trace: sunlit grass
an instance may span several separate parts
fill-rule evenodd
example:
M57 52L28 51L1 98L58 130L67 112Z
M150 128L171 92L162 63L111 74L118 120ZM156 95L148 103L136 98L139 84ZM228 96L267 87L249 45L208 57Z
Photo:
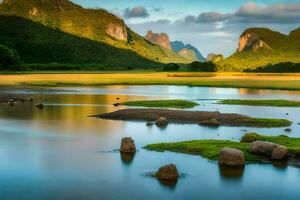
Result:
M280 100L246 100L232 99L228 99L226 100L222 100L217 103L219 104L236 105L241 105L258 106L265 106L282 107L300 107L300 102L298 101Z
M198 105L197 103L189 101L183 100L152 100L148 101L134 101L124 102L120 104L128 106L147 107L166 108L182 108L180 109L187 108L192 108Z
M196 86L219 87L249 88L266 89L300 90L300 74L280 74L282 75L266 74L228 73L171 73L159 72L140 72L130 73L126 72L83 74L77 74L74 71L72 74L66 73L58 74L6 74L0 75L0 85L20 85L43 86L91 86L114 85L179 85Z
M167 143L151 144L144 147L146 149L156 151L169 151L188 154L199 155L203 156L205 158L212 160L217 160L219 155L220 150L225 147L229 147L238 149L244 152L246 161L249 162L258 162L262 160L262 157L251 154L248 150L250 143L225 140L196 140L192 141L188 141L172 143ZM300 138L290 138L286 136L280 135L282 136L268 136L260 135L260 140L277 143L278 144L283 145L287 147L290 153L294 153L300 149Z

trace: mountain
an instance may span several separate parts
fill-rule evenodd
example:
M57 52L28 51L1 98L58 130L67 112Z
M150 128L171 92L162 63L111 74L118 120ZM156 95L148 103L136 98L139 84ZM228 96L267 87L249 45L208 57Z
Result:
M116 16L102 9L86 9L67 0L4 0L0 5L0 22L1 26L0 37L0 43L5 45L18 51L22 61L27 62L40 63L38 62L47 63L51 62L89 64L97 64L113 66L119 66L123 64L138 66L154 65L156 63L186 63L190 61L171 51L162 48L149 42L128 28L124 21ZM25 51L28 50L35 51L31 54ZM46 57L49 53L49 58ZM124 58L120 57L127 56ZM35 32L31 34L28 33Z
M173 41L175 42L171 42L171 44L173 51L177 52L181 55L186 58L188 58L188 57L184 55L188 55L193 56L192 59L197 60L201 62L205 62L206 60L202 55L198 49L190 44L185 45L182 41Z
M291 62L300 63L300 29L292 31L287 35L277 32L271 30L266 28L250 28L243 32L239 39L237 51L232 55L225 59L219 60L216 64L223 70L229 71L230 70L236 70L240 71L248 68L250 69L254 69L258 67L265 66L270 64L274 64L286 62Z
M169 51L173 50L171 48L169 37L166 33L153 33L152 31L148 31L148 32L145 37L147 40L154 44L156 44L164 48L164 49L171 50Z

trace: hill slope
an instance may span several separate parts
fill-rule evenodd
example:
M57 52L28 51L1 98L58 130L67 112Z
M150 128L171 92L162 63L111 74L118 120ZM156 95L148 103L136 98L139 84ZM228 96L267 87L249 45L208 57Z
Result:
M144 60L149 60L162 63L168 63L170 62L185 63L190 61L173 52L164 49L147 41L142 37L130 30L126 25L123 20L104 10L98 9L85 9L66 0L5 0L0 5L0 15L12 16L12 15L21 17L43 25L51 29L70 34L96 42L102 45L102 50L98 52L93 56L98 57L103 57L102 59L107 59L102 56L104 55L109 56L111 61L110 65L116 65L121 63L117 60L122 56L117 54L122 50L127 51L129 55L131 51L135 56L139 56L145 58ZM18 40L13 34L8 38L11 42L8 46L16 48L17 51L20 51L18 46L12 42ZM26 26L15 30L13 31L22 33L30 31ZM31 42L37 45L37 41L41 41L40 38L31 37ZM52 62L57 62L62 59L58 54ZM32 58L22 57L22 53L20 53L22 60L35 60ZM112 46L121 50L115 52L111 51ZM14 18L14 23L24 23L24 21L20 22L16 22L21 18ZM3 21L1 29L6 27ZM127 59L127 63L131 63L131 59ZM4 37L1 30L0 35L0 37ZM96 58L92 59L100 64ZM0 18L5 20L8 18ZM46 40L49 38L43 38Z
M239 45L236 53L229 57L221 61L217 62L221 70L227 71L236 70L240 71L248 68L250 69L254 69L261 66L265 66L269 64L274 64L284 62L293 62L297 63L300 62L300 29L294 30L288 35L273 31L269 29L265 28L252 28L246 30L240 37L239 41Z

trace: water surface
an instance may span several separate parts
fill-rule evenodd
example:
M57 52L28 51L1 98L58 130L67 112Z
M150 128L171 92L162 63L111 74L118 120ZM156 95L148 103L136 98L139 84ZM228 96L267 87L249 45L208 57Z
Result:
M239 140L246 131L272 135L284 134L293 137L300 137L300 108L285 108L242 106L222 105L215 104L216 100L232 98L243 99L277 99L300 100L300 92L242 89L207 88L178 86L109 86L111 87L84 88L2 88L0 93L23 94L34 97L34 103L21 103L12 108L5 104L0 104L0 199L151 199L299 199L300 193L298 187L300 180L300 169L289 166L261 165L255 164L247 165L242 172L233 174L219 169L217 164L201 157L167 152L161 153L144 150L140 147L150 143L167 142L200 139L222 139ZM282 128L251 128L221 127L217 129L213 129L196 125L183 125L171 124L165 129L160 129L154 126L149 128L142 122L107 121L88 117L90 115L113 111L124 107L115 108L112 104L119 101L115 99L120 97L120 101L152 99L185 99L198 102L200 105L190 110L216 111L243 114L254 117L285 118L294 122L291 127L292 133L285 133ZM179 171L187 175L174 185L166 185L144 174L152 172L161 166L170 163L177 164ZM131 136L136 142L138 150L134 157L124 157L114 150L119 148L121 137ZM34 108L34 104L44 102L47 106L42 110Z

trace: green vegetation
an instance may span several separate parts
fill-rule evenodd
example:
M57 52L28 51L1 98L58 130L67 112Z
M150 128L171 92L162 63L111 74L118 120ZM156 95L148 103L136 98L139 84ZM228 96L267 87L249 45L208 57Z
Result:
M286 62L287 63L269 64L267 66L259 67L255 69L245 69L244 72L254 72L271 73L290 73L288 72L296 73L300 72L300 63L296 63Z
M216 65L214 63L210 62L202 62L194 61L196 62L192 62L189 66L188 64L187 71L202 72L216 72L217 70Z
M246 69L249 71L260 67L282 63L291 62L296 63L300 63L300 38L299 29L292 31L289 35L285 35L278 32L275 32L266 28L252 28L245 31L242 35L251 34L255 41L250 49L235 53L228 58L219 60L214 62L218 67L218 71L242 71ZM260 40L266 46L262 48L258 48L259 45L254 45L255 44L260 44Z
M95 65L109 67L145 67L143 68L151 67L162 68L161 63L187 63L192 61L187 60L174 52L163 49L149 42L128 28L122 19L104 10L98 9L85 9L66 0L45 0L41 1L33 0L7 0L0 4L0 43L19 52L22 63L34 63L43 64L60 63L58 64Z
M19 63L19 53L14 50L0 44L0 70L3 69L9 69L11 70L16 69Z
M225 147L229 147L239 149L245 153L245 158L247 162L259 162L263 160L261 156L254 155L248 152L248 150L250 143L243 142L239 142L224 140L196 140L194 141L190 141L171 143L167 143L151 144L144 147L145 149L157 151L169 151L203 156L205 158L212 160L217 160L219 155L220 150ZM300 149L300 138L290 138L286 136L280 135L282 136L266 136L260 135L263 141L273 142L287 147L290 153L294 153Z
M292 125L290 124L292 123L288 120L284 119L276 119L258 118L247 118L245 119L241 119L240 122L242 124L248 124L253 126L254 124L257 127L270 127L268 128L275 127L284 127Z
M174 63L169 63L171 64L167 64L163 69L163 71L167 71L172 72L177 71L181 68L180 67L179 65Z
M8 72L4 72L11 75L0 75L0 85L12 86L19 85L44 86L92 86L115 85L183 85L205 87L239 88L240 92L252 92L247 90L247 88L256 89L269 89L292 90L300 90L300 76L297 74L257 74L235 73L199 73L195 72L191 73L184 72L184 73L149 72L141 71L124 72L124 71L111 72L89 71L91 72L83 71L72 71L68 72L54 71L49 72L45 71L23 72L25 71L17 72Z
M246 134L241 138L241 142L250 143L256 141L263 140L263 136L260 135L256 133L248 133Z
M145 107L149 107L166 108L182 108L180 109L188 108L192 108L198 105L197 103L189 101L183 100L154 100L150 101L132 101L121 103L123 105L130 106Z
M228 100L224 100L218 101L218 104L236 105L241 105L258 106L265 106L282 107L300 107L300 102L298 101L280 100L249 100L231 99L226 99Z

